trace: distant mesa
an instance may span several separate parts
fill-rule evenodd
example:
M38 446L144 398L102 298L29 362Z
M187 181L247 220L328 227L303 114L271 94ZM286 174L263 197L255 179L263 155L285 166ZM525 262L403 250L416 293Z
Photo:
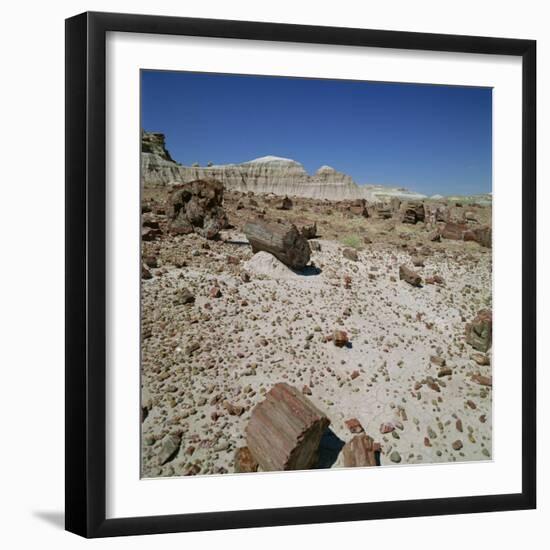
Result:
M292 159L271 155L264 156L241 163L219 165L209 162L207 166L200 166L196 163L191 166L183 165L174 161L166 148L164 134L156 132L142 132L142 146L141 165L142 184L146 186L169 185L185 183L201 179L215 179L221 181L228 190L261 194L271 194L311 198L321 200L348 200L365 199L371 201L389 202L393 197L403 200L419 200L427 198L425 195L413 192L401 187L390 187L382 185L358 185L350 176L327 165L323 165L312 175L308 174L303 165ZM431 198L442 197L438 195Z

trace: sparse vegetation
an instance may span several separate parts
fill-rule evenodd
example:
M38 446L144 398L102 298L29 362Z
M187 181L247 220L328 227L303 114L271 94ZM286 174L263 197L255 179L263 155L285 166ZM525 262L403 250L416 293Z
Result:
M346 246L353 248L358 250L362 248L362 240L360 236L356 234L351 234L343 236L340 240L340 242Z

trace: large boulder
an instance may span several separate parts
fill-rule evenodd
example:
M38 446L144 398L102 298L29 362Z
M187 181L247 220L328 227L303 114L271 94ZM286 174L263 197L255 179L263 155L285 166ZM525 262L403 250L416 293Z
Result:
M227 218L222 205L223 201L223 185L217 181L196 180L191 182L177 185L169 197L167 205L167 214L170 221L169 228L173 234L188 234L194 232L208 239L216 238L218 233L227 226Z

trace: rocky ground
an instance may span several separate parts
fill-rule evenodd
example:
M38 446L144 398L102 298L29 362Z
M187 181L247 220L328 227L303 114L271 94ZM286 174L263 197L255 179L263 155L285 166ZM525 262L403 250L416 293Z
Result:
M491 353L480 353L466 343L465 329L481 309L491 309L491 250L471 241L449 240L433 241L433 223L403 224L397 219L366 218L344 204L293 198L292 208L281 211L281 199L233 193L225 196L224 207L232 228L222 231L218 240L208 240L196 234L172 235L167 231L165 188L145 189L142 198L144 217L154 228L143 243L142 304L142 476L147 477L233 473L235 450L246 445L245 430L253 408L277 382L285 382L301 390L330 420L331 439L325 444L338 451L358 430L345 421L356 418L366 433L381 444L380 465L491 459ZM265 252L254 255L243 233L243 224L259 215L271 220L284 219L301 226L317 223L318 238L310 240L312 251L310 266L298 274ZM449 214L463 218L467 208L471 226L490 223L491 207L475 205L451 206ZM400 265L410 266L422 277L423 285L414 286L399 278ZM350 341L343 346L335 345L335 331L344 331ZM322 466L342 467L342 457L337 453Z

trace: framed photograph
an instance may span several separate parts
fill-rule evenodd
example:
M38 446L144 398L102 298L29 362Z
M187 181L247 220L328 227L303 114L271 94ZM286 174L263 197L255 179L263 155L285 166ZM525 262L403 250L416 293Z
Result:
M66 529L82 536L97 537L526 509L535 508L535 442L536 43L528 40L87 12L66 20Z

